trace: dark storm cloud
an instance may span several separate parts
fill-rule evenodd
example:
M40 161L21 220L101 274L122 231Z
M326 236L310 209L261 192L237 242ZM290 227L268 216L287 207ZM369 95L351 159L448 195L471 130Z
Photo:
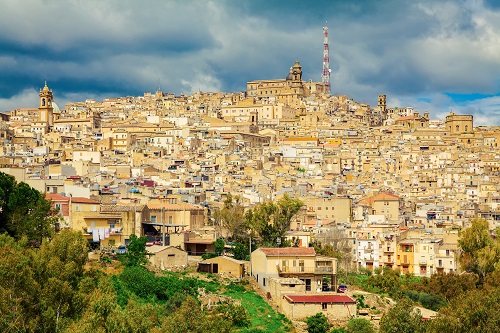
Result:
M435 115L451 107L470 110L471 105L453 100L453 94L480 93L491 97L499 93L500 59L500 8L495 1L468 0L458 1L401 1L397 0L379 1L307 1L303 0L275 1L262 0L242 1L217 0L211 1L177 0L173 1L91 0L86 1L24 0L21 4L14 0L0 0L0 104L0 109L26 98L26 103L31 103L44 78L48 79L51 87L60 99L124 95L139 95L146 91L153 91L161 84L163 91L190 93L194 90L243 91L249 80L286 77L290 66L298 59L303 67L304 79L321 80L323 43L322 26L327 20L330 31L330 53L333 93L348 95L359 101L374 104L379 93L386 93L390 103L429 109ZM484 102L478 110L496 110L487 106L495 100L487 97L474 103Z

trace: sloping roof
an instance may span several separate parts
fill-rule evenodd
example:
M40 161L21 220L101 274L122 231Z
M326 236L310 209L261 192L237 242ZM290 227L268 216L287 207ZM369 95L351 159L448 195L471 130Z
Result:
M359 204L363 205L372 205L376 201L399 201L400 197L386 192L382 192L367 198L363 199L359 201Z
M405 116L398 118L395 120L396 122L408 120L414 120L415 118L415 117L411 115L412 116Z
M52 201L68 201L69 203L69 197L67 197L57 193L46 193L45 196L46 199Z
M152 246L147 247L147 249L146 249L149 253L154 254L161 252L165 250L173 249L174 251L185 252L184 250L171 246L152 245Z
M231 257L225 256L220 256L208 259L207 259L201 262L202 263L209 263L215 261L222 260L220 259L230 261L234 263L242 265L246 263L245 262L240 260L235 259Z
M95 204L99 204L99 202L95 200L89 199L82 197L72 197L71 199L72 203L80 203Z
M357 302L346 295L284 295L285 299L291 303L338 303L343 304L347 303L354 304Z
M316 254L313 248L291 247L287 247L285 248L260 248L261 251L267 256L288 256L286 255L295 256L315 256Z

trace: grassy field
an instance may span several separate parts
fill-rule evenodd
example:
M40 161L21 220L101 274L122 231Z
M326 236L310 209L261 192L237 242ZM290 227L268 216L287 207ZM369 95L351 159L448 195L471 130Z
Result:
M222 294L235 299L240 300L242 305L248 312L251 323L250 327L242 330L239 332L248 332L285 333L293 330L293 324L282 314L277 312L259 295L255 291L246 289L242 284L230 284Z

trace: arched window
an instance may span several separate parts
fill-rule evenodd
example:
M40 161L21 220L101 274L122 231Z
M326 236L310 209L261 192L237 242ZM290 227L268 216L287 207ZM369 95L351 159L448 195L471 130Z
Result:
M468 129L468 125L465 125L465 130L467 133Z
M42 106L45 106L45 98L42 98Z
M456 132L459 132L459 125L456 125Z

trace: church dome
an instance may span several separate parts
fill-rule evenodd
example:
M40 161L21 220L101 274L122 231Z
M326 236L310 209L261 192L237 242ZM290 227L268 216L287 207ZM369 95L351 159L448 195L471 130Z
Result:
M54 113L60 114L60 109L58 105L54 102L52 102L53 112Z

